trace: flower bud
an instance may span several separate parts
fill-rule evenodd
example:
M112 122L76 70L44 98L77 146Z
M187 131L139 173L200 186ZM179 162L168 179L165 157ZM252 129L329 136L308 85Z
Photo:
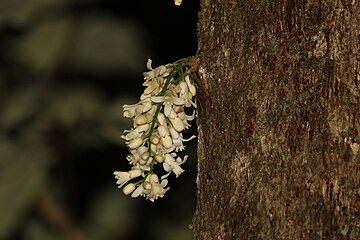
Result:
M165 126L160 126L158 127L159 135L161 136L161 140L162 146L163 144L165 148L171 148L172 146L172 140L170 136L169 132Z
M165 117L163 113L159 113L157 117L157 119L161 126L162 125L166 125L166 121Z
M132 183L130 183L126 185L123 189L123 193L126 195L128 195L132 193L135 189L135 185Z
M146 123L148 124L144 124L137 127L137 129L139 133L146 132L148 129L149 131L150 125L151 124Z
M185 129L185 127L184 122L178 117L174 117L176 118L169 118L174 128L177 132L180 132Z
M149 152L145 152L141 155L141 159L146 160L148 160L150 156L150 153Z
M142 105L143 103L143 107L142 112L144 113L148 111L152 108L152 103L150 102L143 102Z
M170 136L171 135L164 135L166 136L161 137L161 142L165 148L171 148L173 144L172 140Z
M139 162L140 165L146 165L147 164L147 160L141 158Z
M133 139L129 142L128 147L131 149L135 149L139 147L143 142L142 138L140 137L138 137Z
M164 157L158 154L156 155L154 156L156 157L154 157L157 162L159 163L163 163L164 159Z
M151 143L157 145L158 144L160 140L158 136L154 135L151 135L150 138Z
M148 121L145 115L138 115L140 116L136 117L135 122L137 125L140 125L148 123Z
M158 146L159 145L151 144L151 148L150 146L152 152L155 152L156 154Z
M167 135L169 135L169 131L168 130L165 126L162 125L158 127L158 131L160 136L163 137Z
M129 173L131 179L141 176L142 172L140 169L132 169L134 170L130 170Z
M170 128L170 133L173 140L179 139L180 136L179 132L174 129L175 128Z
M147 118L147 123L148 123L152 122L153 118L153 115L149 113L147 113L146 115L145 113L146 120Z
M152 186L150 182L146 181L143 183L143 188L146 190L151 190Z

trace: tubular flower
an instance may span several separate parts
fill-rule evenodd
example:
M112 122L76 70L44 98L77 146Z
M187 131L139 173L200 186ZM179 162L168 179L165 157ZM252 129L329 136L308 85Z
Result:
M139 196L143 196L148 200L153 201L164 196L165 193L169 190L167 177L172 173L177 177L183 173L184 169L180 166L186 162L188 156L178 157L177 153L186 149L183 143L195 138L195 136L185 139L181 133L191 125L187 122L195 119L195 110L192 115L185 114L185 108L190 107L196 108L195 98L196 90L190 79L190 74L188 65L190 58L186 58L177 61L171 64L162 65L155 68L152 67L152 62L149 58L147 65L148 71L144 73L144 81L143 86L146 87L138 103L130 105L123 105L123 116L133 119L133 128L124 131L122 137L125 141L131 153L126 158L133 169L127 172L115 171L114 174L119 188L123 188L124 194L129 195L134 198ZM154 173L155 165L161 165L165 174L162 175L160 182L158 175ZM143 178L137 182L127 183L136 178Z

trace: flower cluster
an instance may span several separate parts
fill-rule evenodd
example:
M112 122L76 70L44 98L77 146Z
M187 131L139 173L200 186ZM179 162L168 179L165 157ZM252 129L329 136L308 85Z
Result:
M176 61L172 64L162 65L154 69L151 67L152 61L149 59L147 63L147 67L150 71L144 73L145 82L142 84L146 87L138 103L131 105L123 105L123 111L124 117L132 118L134 121L132 130L125 130L123 137L131 153L127 157L128 162L132 166L130 171L125 172L115 171L114 174L117 180L118 187L123 188L123 192L127 195L131 194L132 197L144 196L148 200L153 201L159 197L163 197L165 193L169 190L167 177L173 172L177 178L184 171L181 165L187 160L187 156L180 157L176 154L186 148L182 143L194 139L195 135L186 140L182 135L182 131L190 127L189 121L195 119L195 110L190 116L185 113L184 108L191 107L197 108L194 99L196 92L195 86L190 82L188 67L189 58ZM154 171L157 165L162 167L165 173L159 178ZM140 179L133 183L127 183L134 179Z

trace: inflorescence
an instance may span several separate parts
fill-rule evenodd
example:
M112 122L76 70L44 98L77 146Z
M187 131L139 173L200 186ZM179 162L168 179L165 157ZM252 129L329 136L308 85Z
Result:
M186 148L182 143L188 141L196 137L192 136L186 140L183 136L181 132L190 127L189 121L195 119L195 110L191 115L187 115L184 109L192 106L196 109L196 104L194 100L196 93L196 88L191 82L189 76L190 72L188 66L190 58L184 58L170 64L162 65L154 69L151 67L152 61L149 59L147 63L147 67L150 71L144 73L145 82L142 85L146 87L138 103L131 105L123 105L123 116L134 119L133 128L130 130L125 130L122 136L131 152L127 157L128 162L132 166L130 171L125 172L115 171L114 174L119 188L123 188L123 192L127 195L131 194L133 198L143 196L152 202L159 197L163 197L165 193L169 190L167 177L173 172L177 178L184 171L181 166L187 159L187 155L182 158L176 154ZM160 168L156 166L162 165L165 174L160 177L153 171ZM133 179L137 182L127 183Z

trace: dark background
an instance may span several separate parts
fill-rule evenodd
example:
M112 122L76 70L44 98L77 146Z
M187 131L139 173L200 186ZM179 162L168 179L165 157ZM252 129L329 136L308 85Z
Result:
M199 10L198 1L184 0L180 7L176 7L172 0L131 1L39 0L0 0L0 215L0 240L23 239L27 240L134 239L184 240L193 238L188 227L195 209L196 173L196 139L188 144L186 154L190 155L189 159L182 167L186 170L178 179L169 178L170 191L166 193L164 198L152 203L141 197L136 199L124 195L116 186L113 171L128 171L129 166L125 157L129 152L120 136L125 129L131 129L131 120L122 117L122 104L135 104L144 88L142 72L146 70L147 57L153 59L153 67L196 54L197 47L196 30L197 15ZM195 134L196 129L194 125L187 134Z

